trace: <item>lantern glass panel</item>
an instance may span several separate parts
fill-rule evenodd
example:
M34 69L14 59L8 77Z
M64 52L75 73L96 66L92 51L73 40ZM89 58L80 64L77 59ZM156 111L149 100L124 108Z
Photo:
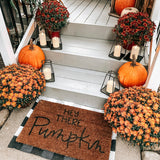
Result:
M54 72L53 68L53 64L51 60L45 60L45 61L42 67L42 71L45 77L46 82L54 82L55 80Z
M108 95L109 95L114 92L120 90L120 85L118 80L117 75L114 71L109 71L105 76L103 83L101 87L101 90L100 91L105 94Z

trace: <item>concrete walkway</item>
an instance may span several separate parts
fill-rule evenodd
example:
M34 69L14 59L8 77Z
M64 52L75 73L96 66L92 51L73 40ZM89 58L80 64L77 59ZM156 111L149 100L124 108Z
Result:
M13 136L21 124L24 118L28 112L32 105L30 107L13 111L5 124L0 131L0 160L44 160L44 158L31 154L20 151L15 149L9 148L8 149L8 144L9 144ZM129 142L124 141L119 137L117 138L116 151L116 156L115 160L140 160L141 158L140 150L138 146L133 146L128 143Z

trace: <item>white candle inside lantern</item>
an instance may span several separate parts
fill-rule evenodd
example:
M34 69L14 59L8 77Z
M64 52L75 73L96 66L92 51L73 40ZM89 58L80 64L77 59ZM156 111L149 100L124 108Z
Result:
M40 43L41 46L46 46L47 42L46 41L46 36L45 32L41 32L39 35Z
M133 59L133 55L135 55L136 60L137 59L140 49L140 47L136 45L134 46L133 46L131 51L130 58L131 59Z
M120 57L121 51L121 46L120 45L116 45L114 49L114 56L116 57Z
M60 38L58 37L53 37L52 39L53 47L55 48L59 48Z
M47 67L45 67L44 66L43 71L45 78L45 80L50 80L51 78L51 68Z
M106 92L111 93L113 93L115 89L115 82L112 80L108 80L106 87Z

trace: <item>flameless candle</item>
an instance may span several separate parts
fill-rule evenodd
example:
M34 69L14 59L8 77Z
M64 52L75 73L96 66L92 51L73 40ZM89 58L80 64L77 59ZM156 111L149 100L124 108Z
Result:
M134 54L136 59L137 59L140 49L140 47L136 45L134 46L133 46L131 51L130 58L131 60L133 57Z
M59 48L60 38L58 37L53 37L52 39L53 47L55 48Z
M43 32L42 31L39 35L40 43L41 46L46 46L47 42L46 41L46 34Z
M111 93L113 93L115 89L115 84L113 80L108 80L106 87L106 92Z
M47 67L43 69L44 77L45 75L45 80L50 80L51 78L51 68Z
M120 45L116 45L114 49L114 56L116 57L120 57L121 51L121 46Z

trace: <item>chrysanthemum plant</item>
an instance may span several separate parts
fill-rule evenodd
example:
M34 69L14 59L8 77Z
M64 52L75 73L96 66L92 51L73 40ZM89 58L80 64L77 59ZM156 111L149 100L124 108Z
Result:
M7 66L0 70L0 106L6 108L7 108L10 110L17 108L27 107L30 103L38 97L44 89L46 83L45 80L44 75L39 71L33 68L32 66L28 65L18 65L15 64Z
M119 18L118 23L113 30L113 31L116 35L116 39L118 43L119 43L124 47L128 45L128 46L132 44L135 45L144 46L144 43L150 41L153 35L154 29L155 31L155 26L154 21L153 23L148 15L148 14L140 12L136 13L131 12Z
M113 131L116 132L122 137L128 141L133 143L134 144L138 144L143 150L143 147L151 147L155 145L160 145L160 93L155 92L150 89L147 89L143 87L138 87L134 87L126 88L121 91L115 92L111 94L106 103L104 106L105 107L104 118L109 122L112 127Z
M44 28L51 32L55 31L59 31L62 28L68 23L69 13L67 9L64 5L62 1L60 0L44 0L44 2L39 1L41 0L35 1L37 0L31 0L32 4L33 7L34 5L35 15L35 19L37 23L38 23L41 28Z

